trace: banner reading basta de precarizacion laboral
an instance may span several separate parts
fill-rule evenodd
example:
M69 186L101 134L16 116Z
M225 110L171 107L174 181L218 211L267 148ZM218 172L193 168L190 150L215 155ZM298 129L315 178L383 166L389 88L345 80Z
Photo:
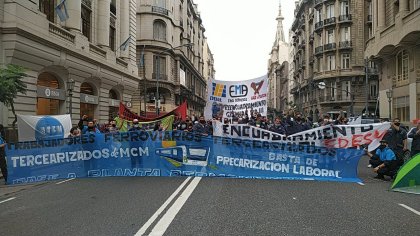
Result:
M251 115L250 111L255 111L259 113L263 116L267 116L268 77L264 76L255 79L243 81L227 81L209 80L208 85L207 106L206 104L205 115L206 119L223 116L225 118L240 117L246 114Z

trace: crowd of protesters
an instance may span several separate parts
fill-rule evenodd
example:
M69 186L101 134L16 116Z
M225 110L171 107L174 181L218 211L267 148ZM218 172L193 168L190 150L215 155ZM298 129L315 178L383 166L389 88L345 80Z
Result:
M189 116L184 119L176 115L172 126L172 130L198 133L204 136L211 136L213 133L213 121L217 120L221 122L225 125L234 124L244 124L264 129L279 134L288 136L318 127L333 125L344 125L348 124L348 119L343 116L339 116L335 121L328 115L323 115L315 123L311 117L305 117L301 113L291 110L281 116L270 119L254 111L249 112L250 116L246 113L230 118L215 117L211 120L206 121L204 117L195 115ZM372 152L366 152L370 158L369 165L377 174L376 178L383 179L387 175L393 178L399 168L404 162L404 156L407 156L408 149L407 136L413 139L410 157L420 153L420 122L418 122L416 127L407 135L406 130L401 127L400 119L394 119L390 128L377 149ZM100 124L94 119L84 115L80 120L77 126L70 130L69 138L76 137L87 134L110 133L118 133L122 128L122 123L119 127L114 119L104 124ZM147 123L141 123L136 118L128 124L125 130L130 132L135 131L164 131L169 127L166 127L159 121ZM7 172L4 148L6 142L3 128L0 124L0 167L6 181L7 179Z

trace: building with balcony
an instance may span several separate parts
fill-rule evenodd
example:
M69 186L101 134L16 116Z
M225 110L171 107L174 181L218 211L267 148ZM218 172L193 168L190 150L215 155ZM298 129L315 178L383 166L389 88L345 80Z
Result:
M184 101L188 102L188 113L198 115L204 112L207 82L205 78L214 77L213 57L205 54L211 54L204 35L205 30L196 4L191 0L137 0L137 28L140 33L136 39L138 60L142 62L139 68L139 75L141 79L139 91L140 96L139 101L134 104L134 108L139 108L138 112L145 112L148 117L152 117L158 114L162 115L174 109ZM212 68L204 70L206 64Z
M287 85L283 82L287 82L288 65L287 60L288 62L289 44L286 42L284 33L283 24L284 17L282 16L281 5L280 3L279 8L279 13L277 19L277 28L276 37L270 54L270 58L268 62L268 79L269 83L268 92L269 93L268 100L268 110L271 115L277 115L285 108L282 106L282 102L288 101L287 94L283 91L288 90Z
M400 118L402 122L407 123L415 119L420 118L420 46L418 42L420 41L420 0L377 1L366 1L365 13L368 29L365 33L366 39L366 55L371 61L377 64L379 80L379 105L381 117L396 117ZM388 101L387 93L392 95ZM391 104L391 110L388 109ZM392 94L388 92L392 90Z
M75 125L82 115L86 114L102 123L117 115L120 101L130 104L138 86L138 74L135 42L136 32L136 0L125 1L107 0L74 0L65 2L69 18L60 19L57 13L56 6L62 1L50 0L33 0L29 1L15 0L0 1L0 66L11 64L23 66L27 75L24 79L28 89L26 95L20 94L15 101L15 107L16 113L26 115L56 115L70 113ZM12 113L0 103L0 123L7 127L11 125L13 120ZM67 83L74 80L74 89L70 92Z
M290 66L295 68L293 77L288 79L294 81L291 90L296 108L307 115L317 119L321 114L331 114L336 117L342 111L348 114L360 115L375 112L376 108L378 82L375 76L366 76L365 70L364 47L365 37L363 33L366 27L365 21L355 20L365 18L364 0L303 0L296 3L295 17L291 30L294 42L294 55ZM325 82L327 86L322 90L316 85L320 82Z

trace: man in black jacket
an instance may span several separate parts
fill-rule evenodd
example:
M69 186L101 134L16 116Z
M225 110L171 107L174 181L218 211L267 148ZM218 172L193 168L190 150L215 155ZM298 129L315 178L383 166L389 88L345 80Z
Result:
M411 157L415 156L416 154L420 153L420 121L418 121L417 124L416 128L412 129L410 133L408 134L408 138L412 138L411 151Z

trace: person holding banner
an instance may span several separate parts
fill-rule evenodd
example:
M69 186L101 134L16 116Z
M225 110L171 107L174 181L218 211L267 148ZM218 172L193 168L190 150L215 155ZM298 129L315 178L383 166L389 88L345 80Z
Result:
M400 120L399 118L395 118L391 124L391 127L388 131L384 138L389 143L389 147L395 154L397 158L400 162L400 165L402 165L404 160L404 152L408 151L407 144L407 132L401 127L400 126Z
M207 136L211 135L210 132L210 128L208 126L206 121L205 120L204 116L200 116L199 121L198 123L194 124L193 129L193 131L202 135L203 136Z
M95 125L93 121L88 121L88 122L87 126L84 126L82 130L82 133L85 134L100 134L100 131L99 130Z
M376 151L374 155L366 150L367 155L371 158L369 162L372 166L377 174L376 179L381 179L383 180L385 175L390 176L393 178L399 166L398 163L395 153L388 147L388 141L386 140L382 140L381 139L379 148Z
M286 130L284 126L281 121L281 118L280 117L276 117L275 122L270 128L269 131L279 134L284 135L286 135Z
M6 158L5 153L5 149L6 143L3 136L4 136L4 129L2 125L0 125L0 168L3 176L5 180L5 183L7 183L7 177L8 175Z

